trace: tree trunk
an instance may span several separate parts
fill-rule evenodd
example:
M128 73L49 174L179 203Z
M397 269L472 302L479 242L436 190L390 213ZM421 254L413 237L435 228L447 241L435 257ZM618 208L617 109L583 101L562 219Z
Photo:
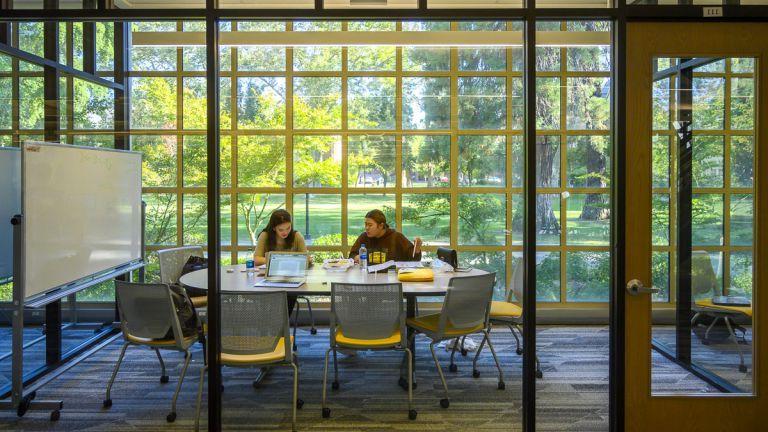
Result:
M557 150L557 146L549 143L545 137L541 137L537 142L537 170L536 174L538 187L556 187L559 175L554 171L554 163L559 154ZM536 204L536 211L537 229L540 234L560 234L560 226L557 215L554 212L551 200L545 195L537 195Z
M586 157L587 161L587 172L593 175L586 178L586 186L590 188L599 188L605 186L603 179L606 168L606 159L591 143L587 145ZM608 210L604 201L604 195L600 194L588 194L585 199L583 208L580 216L580 220L599 220L609 218Z

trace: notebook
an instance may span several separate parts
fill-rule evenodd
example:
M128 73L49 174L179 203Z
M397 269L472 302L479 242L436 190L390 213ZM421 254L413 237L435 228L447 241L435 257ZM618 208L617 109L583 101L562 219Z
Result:
M308 266L308 257L306 252L269 252L267 259L266 277L255 284L256 287L282 288L297 288L304 284L306 279L306 273Z

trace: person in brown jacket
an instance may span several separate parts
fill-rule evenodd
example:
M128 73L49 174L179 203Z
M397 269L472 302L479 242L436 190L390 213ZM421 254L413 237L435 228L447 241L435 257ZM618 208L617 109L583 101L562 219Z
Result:
M378 264L389 260L400 261L420 261L422 240L417 236L412 244L402 233L396 231L388 226L385 215L381 210L375 209L367 213L365 217L365 230L356 240L350 251L349 257L354 259L359 264L359 249L363 243L367 247L369 264Z

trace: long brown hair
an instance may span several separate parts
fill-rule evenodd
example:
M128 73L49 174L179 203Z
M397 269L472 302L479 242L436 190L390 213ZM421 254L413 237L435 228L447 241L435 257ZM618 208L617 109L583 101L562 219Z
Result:
M374 220L378 224L384 224L384 228L388 230L389 226L387 223L385 214L379 209L375 209L368 212L364 217Z
M287 249L293 248L292 247L296 231L293 227L290 213L283 209L276 209L271 215L268 224L262 231L267 233L268 237L267 246L267 251L274 251L277 247L277 234L275 230L277 226L287 222L291 223L291 230L289 234L285 239L285 244Z

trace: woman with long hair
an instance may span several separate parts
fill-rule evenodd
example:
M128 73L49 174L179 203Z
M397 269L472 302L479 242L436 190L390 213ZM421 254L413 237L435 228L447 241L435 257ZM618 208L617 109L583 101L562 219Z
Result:
M254 253L254 260L256 265L262 265L266 263L266 253L273 251L282 251L303 252L307 251L306 245L303 236L297 231L293 229L291 214L287 211L283 209L276 209L271 215L267 226L263 229L258 238L255 252Z

